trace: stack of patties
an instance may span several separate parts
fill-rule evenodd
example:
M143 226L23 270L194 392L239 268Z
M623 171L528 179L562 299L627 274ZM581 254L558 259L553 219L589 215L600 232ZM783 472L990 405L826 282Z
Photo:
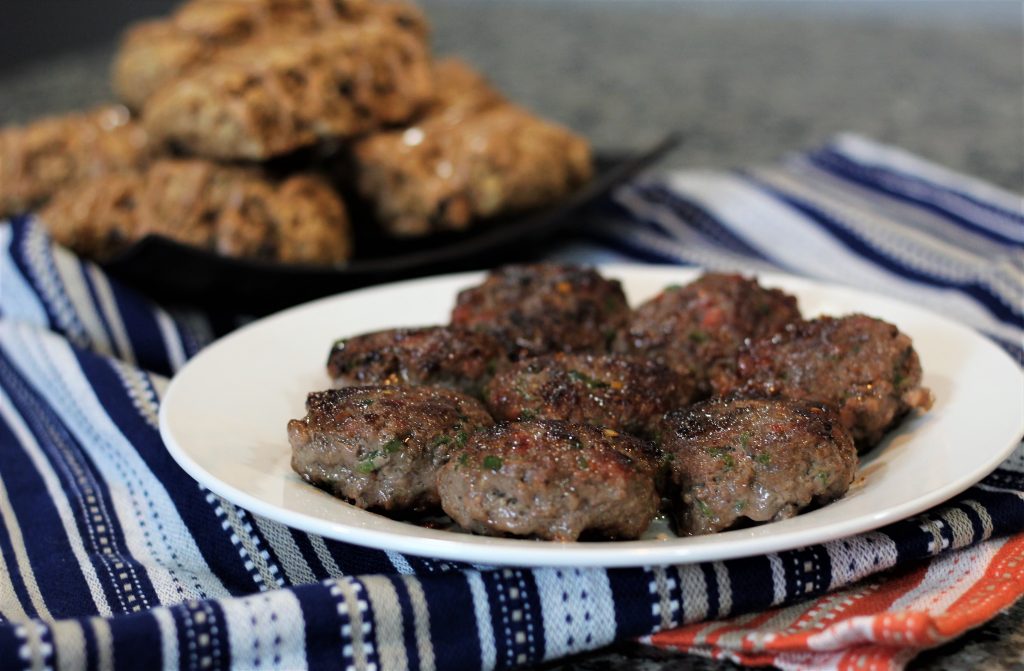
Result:
M479 221L548 204L568 194L591 177L590 156L586 141L509 103L468 66L451 60L432 63L425 19L416 7L397 0L189 0L168 18L139 24L128 31L114 63L114 88L123 104L0 130L0 217L36 208L57 241L87 256L106 260L147 234L157 234L222 254L294 263L338 265L352 256L350 222L340 193L356 193L370 204L375 222L386 234L406 237L467 227ZM348 164L343 183L323 165Z

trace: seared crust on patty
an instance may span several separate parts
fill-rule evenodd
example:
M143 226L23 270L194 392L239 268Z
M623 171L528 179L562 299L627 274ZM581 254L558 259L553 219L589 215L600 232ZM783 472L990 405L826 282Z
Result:
M707 396L710 391L709 376L715 367L730 360L746 339L770 335L780 330L790 322L801 318L794 298L777 289L764 289L756 280L733 274L707 273L685 286L672 285L632 311L628 325L620 333L615 346L616 351L649 357L682 373L695 376L700 394Z
M681 375L664 366L651 361L619 355L575 353L557 353L523 360L498 373L487 386L485 402L496 420L554 419L595 425L650 438L656 438L663 413L685 406L692 400L694 389L692 378Z
M342 339L334 344L328 358L327 371L336 386L383 384L430 385L448 387L476 397L481 395L483 387L497 369L506 363L506 355L499 341L487 333L460 327L434 326L435 327L390 329Z
M858 462L852 438L829 406L785 399L713 399L671 413L666 417L662 449L669 466L676 523L681 534L695 535L711 533L730 528L739 521L767 522L789 518L813 503L827 503L844 495L853 481Z
M288 435L292 450L292 468L305 480L362 508L390 511L433 511L440 505L435 478L438 469L465 446L470 435L493 422L479 401L444 388L387 386L382 387L351 387L311 393L306 400L307 416L288 422Z
M548 540L573 541L586 531L608 538L634 539L646 530L657 511L660 500L654 486L655 461L642 441L609 430L558 421L532 421L500 424L472 435L466 448L442 468L437 478L443 510L462 527L479 534L529 536Z
M459 293L451 317L452 324L493 332L503 340L513 359L561 351L605 351L610 341L628 317L629 309L620 282L602 277L595 269L572 265L539 264L505 266L491 271L480 285L468 288Z
M840 421L852 434L859 450L863 451L871 448L912 409L928 410L932 404L932 392L921 386L922 372L920 361L910 338L890 323L860 313L839 318L827 317L793 323L772 337L755 341L739 350L734 365L720 369L713 381L717 393L751 396L778 396L829 403L838 410Z

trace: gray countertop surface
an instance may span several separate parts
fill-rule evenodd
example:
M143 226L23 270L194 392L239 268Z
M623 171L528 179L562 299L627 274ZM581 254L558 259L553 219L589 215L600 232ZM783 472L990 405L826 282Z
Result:
M1021 2L725 3L577 0L428 0L423 3L433 24L436 51L464 56L491 77L510 97L587 135L599 150L640 150L673 129L684 133L685 142L659 168L730 167L769 161L791 150L811 147L842 131L853 131L887 142L1018 192L1024 190L1024 6ZM9 124L110 99L106 73L114 45L102 44L0 71L0 122ZM1024 669L1024 602L959 640L920 655L909 668L963 670ZM724 669L733 665L668 654L629 644L544 666L549 671Z

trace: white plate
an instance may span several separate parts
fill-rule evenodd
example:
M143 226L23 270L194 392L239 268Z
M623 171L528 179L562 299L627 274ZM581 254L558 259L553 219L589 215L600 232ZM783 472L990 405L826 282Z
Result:
M1024 375L1008 355L976 332L918 307L859 291L784 276L762 275L760 281L796 294L805 315L863 312L890 321L912 337L925 369L924 380L937 399L930 413L911 416L898 430L862 460L857 480L845 499L785 521L702 537L646 539L636 541L563 543L485 537L415 526L358 509L305 483L290 470L286 422L303 415L306 393L330 386L323 367L330 345L337 338L382 328L445 323L458 289L480 282L481 274L460 274L375 287L312 302L250 324L203 350L171 381L160 410L160 431L171 454L190 475L214 492L255 513L305 531L356 544L417 555L495 565L546 566L633 566L715 560L772 552L835 539L903 519L946 500L985 476L1007 457L1024 431ZM689 269L633 266L606 266L601 272L621 280L632 305L644 300L668 284L690 281L698 272Z

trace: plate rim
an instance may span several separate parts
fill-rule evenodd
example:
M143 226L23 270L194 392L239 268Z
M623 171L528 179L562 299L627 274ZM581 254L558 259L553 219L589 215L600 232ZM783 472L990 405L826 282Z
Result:
M1019 417L1017 435L963 477L934 489L930 493L870 515L862 515L820 527L781 531L775 534L743 538L752 531L784 525L790 520L703 536L655 540L561 543L460 534L416 526L353 507L355 511L380 522L383 529L358 527L279 507L221 480L198 463L176 439L168 417L178 389L175 382L202 365L203 361L253 330L267 328L268 323L292 319L301 312L314 312L331 303L385 290L400 291L416 284L479 281L487 271L475 271L429 276L365 287L320 298L271 314L235 330L198 352L171 380L160 403L159 430L166 449L179 466L204 487L247 510L296 529L356 545L422 557L490 566L541 567L589 566L611 568L666 564L681 564L762 555L830 541L877 529L937 506L971 487L998 467L1015 450L1024 431L1024 413ZM800 285L807 289L850 292L862 297L911 307L981 345L1015 368L1024 386L1024 374L1008 354L981 333L933 311L890 296L849 286L777 272L743 273L769 285L780 283ZM612 279L622 279L622 274L655 275L672 272L692 279L707 269L685 266L616 263L596 265L599 272ZM418 532L396 534L388 529L397 523L406 531L411 525ZM721 549L722 541L747 541L727 544Z

